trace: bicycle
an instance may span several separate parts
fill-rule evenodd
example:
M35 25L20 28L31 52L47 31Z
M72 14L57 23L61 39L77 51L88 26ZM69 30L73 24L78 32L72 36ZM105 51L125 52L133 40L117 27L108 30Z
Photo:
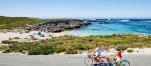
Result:
M108 62L107 66L116 66L116 64L111 54L109 58L108 56L105 57ZM120 66L130 66L130 62L125 59L124 59L117 64Z
M97 62L94 58L94 55L90 54L87 54L87 56L84 60L84 63L88 66L90 66L94 64L94 62L99 63L97 65L105 66L105 56L101 56L96 60L98 60Z

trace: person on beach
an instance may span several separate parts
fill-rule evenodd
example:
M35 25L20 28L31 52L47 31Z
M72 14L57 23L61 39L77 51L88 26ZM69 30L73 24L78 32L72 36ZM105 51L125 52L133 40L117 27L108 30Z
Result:
M118 61L119 63L122 59L122 52L120 50L120 46L116 46L116 50L118 51L114 54L113 53L115 63L118 64Z
M94 44L95 49L93 53L94 57L94 60L97 62L101 61L102 63L102 60L97 60L99 59L101 55L101 51L98 45L99 44Z

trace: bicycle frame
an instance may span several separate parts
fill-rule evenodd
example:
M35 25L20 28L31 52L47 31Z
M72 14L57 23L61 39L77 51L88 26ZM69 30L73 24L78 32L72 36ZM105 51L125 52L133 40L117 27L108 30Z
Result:
M100 62L100 59L95 59L93 55L91 54L90 54L87 56L97 63Z
M88 56L89 60L88 60L89 62L92 58L92 61L94 61L94 59L93 55L89 54Z
M114 62L113 57L110 56L110 60L108 62L110 63L106 66L110 66L111 63L113 65L111 66L116 66L115 61ZM118 63L120 66L127 66L121 62L127 62L129 65L130 66L130 62L125 59L121 61Z
M110 66L111 63L113 65L111 66L116 66L115 61L114 62L113 57L110 56L109 61L108 60L109 64L106 66Z

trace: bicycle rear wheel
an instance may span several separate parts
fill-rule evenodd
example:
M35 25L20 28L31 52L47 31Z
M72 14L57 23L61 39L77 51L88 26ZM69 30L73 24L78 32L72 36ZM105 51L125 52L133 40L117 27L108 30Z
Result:
M98 66L107 66L108 63L106 59L105 58L101 58L98 60L103 60L99 62Z
M87 66L91 66L93 63L93 59L89 58L90 57L86 57L84 60L84 62Z
M129 61L125 60L124 60L120 62L120 66L130 66L130 65Z

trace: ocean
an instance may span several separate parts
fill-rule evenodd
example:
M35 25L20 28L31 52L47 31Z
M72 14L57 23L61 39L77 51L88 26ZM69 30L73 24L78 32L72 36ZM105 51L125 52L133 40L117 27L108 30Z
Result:
M132 33L147 34L151 34L151 19L92 19L94 20L87 19L83 19L81 20L87 21L91 21L92 24L87 26L83 26L78 29L71 30L69 31L65 31L66 34L75 35L83 36L96 35L102 35L115 34L128 33ZM99 24L100 21L105 21L110 23L108 24Z

